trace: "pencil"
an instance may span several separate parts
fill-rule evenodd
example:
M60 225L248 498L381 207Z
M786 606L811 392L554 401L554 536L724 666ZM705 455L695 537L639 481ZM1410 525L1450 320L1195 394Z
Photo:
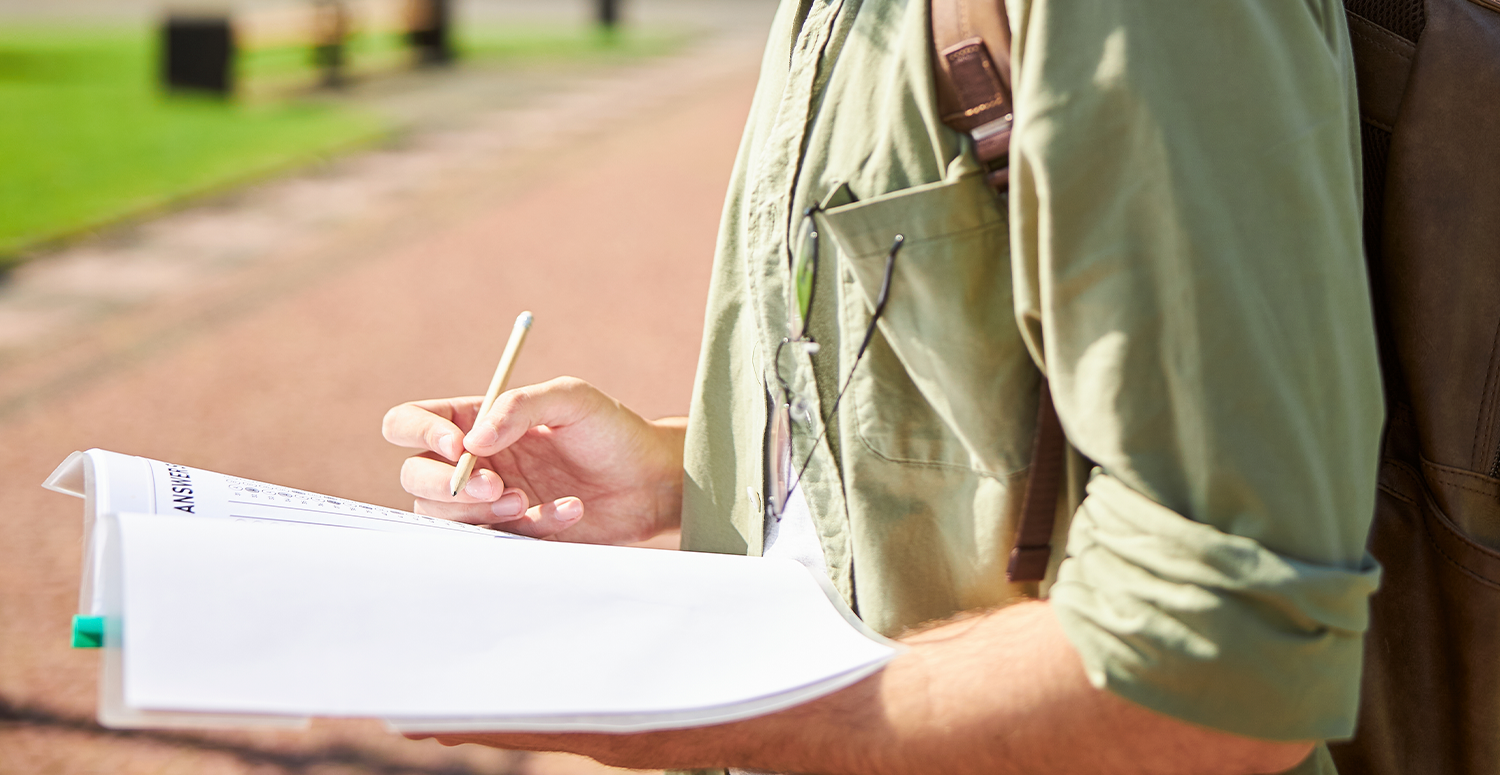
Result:
M505 389L519 351L533 322L532 312L524 311L517 318L508 341L476 417L476 422L489 412L494 402ZM465 487L471 476L476 457L467 450L462 453L450 482L450 495L455 496Z

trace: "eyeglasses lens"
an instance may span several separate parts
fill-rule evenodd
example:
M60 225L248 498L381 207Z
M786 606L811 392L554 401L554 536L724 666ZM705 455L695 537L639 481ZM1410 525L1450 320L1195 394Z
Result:
M803 340L807 338L809 319L816 283L816 276L819 254L819 235L813 215L814 210L810 209L804 215L802 226L802 239L795 257L792 269L796 314L801 315L789 321L788 332L796 332L795 340Z

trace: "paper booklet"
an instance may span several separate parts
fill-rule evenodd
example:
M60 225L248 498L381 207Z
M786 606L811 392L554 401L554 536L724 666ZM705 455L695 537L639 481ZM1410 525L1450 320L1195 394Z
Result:
M97 449L71 455L44 483L49 489L85 498L86 544L79 613L103 628L99 722L114 728L294 724L316 716L381 718L399 731L644 731L720 723L773 712L845 687L879 670L901 647L869 630L848 610L826 579L786 560L541 541L226 475Z

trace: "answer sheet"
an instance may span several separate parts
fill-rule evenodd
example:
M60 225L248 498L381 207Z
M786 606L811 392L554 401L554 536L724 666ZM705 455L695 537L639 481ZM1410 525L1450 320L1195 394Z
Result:
M57 492L85 498L85 537L92 542L95 515L125 512L190 515L209 518L316 524L388 532L445 531L482 537L530 541L534 540L466 524L136 456L96 449L71 454L42 485ZM80 596L80 610L85 613L100 613L101 595L93 583L102 560L97 545L88 550Z

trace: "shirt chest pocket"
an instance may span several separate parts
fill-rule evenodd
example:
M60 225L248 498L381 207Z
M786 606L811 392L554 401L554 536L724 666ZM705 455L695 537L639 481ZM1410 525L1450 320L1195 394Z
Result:
M1040 379L1015 322L1006 217L979 176L968 176L891 193L824 210L823 223L839 252L841 271L840 316L841 362L852 362L876 305L892 244L898 233L905 238L892 267L888 299L864 358L854 371L851 388L859 440L873 452L892 461L964 467L985 474L1004 476L1027 467Z

